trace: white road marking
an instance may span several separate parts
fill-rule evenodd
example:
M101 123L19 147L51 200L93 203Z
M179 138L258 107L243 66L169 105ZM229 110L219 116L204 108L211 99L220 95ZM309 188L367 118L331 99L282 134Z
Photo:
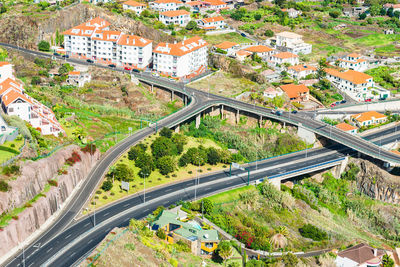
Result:
M103 215L104 216L106 216L110 213L108 212Z
M64 238L67 239L72 235L70 234L66 237Z
M149 211L149 209L145 209L144 212Z
M208 190L212 189L212 187L207 187L206 190Z
M75 252L74 252L68 257L71 257L77 253Z
M88 226L90 223L90 222L86 224L85 223L84 227Z
M33 261L28 267L32 266L34 263Z
M165 192L168 192L172 190L172 188L165 190Z
M89 240L88 244L89 244L94 240L92 239L90 240Z
M48 253L54 248L52 247L50 248L45 252Z
M130 205L128 202L127 204L123 205L123 207L126 207Z

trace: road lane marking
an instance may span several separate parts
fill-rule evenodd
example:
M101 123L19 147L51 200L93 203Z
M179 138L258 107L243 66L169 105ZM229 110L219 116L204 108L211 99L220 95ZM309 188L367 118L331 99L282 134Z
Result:
M28 267L32 266L34 263L33 261Z
M106 216L110 213L108 212L103 215L104 216Z
M54 248L52 247L50 248L45 252L48 253Z
M85 227L89 225L90 223L91 222L87 223L83 226Z
M72 235L70 234L66 237L64 238L67 239Z
M71 257L77 253L75 252L74 252L68 257Z
M172 188L165 190L165 192L168 192L172 190Z
M149 209L145 209L144 212L150 211L149 210Z
M126 207L130 205L128 202L127 204L123 205L123 207Z
M88 243L89 244L94 240L92 239L90 239Z

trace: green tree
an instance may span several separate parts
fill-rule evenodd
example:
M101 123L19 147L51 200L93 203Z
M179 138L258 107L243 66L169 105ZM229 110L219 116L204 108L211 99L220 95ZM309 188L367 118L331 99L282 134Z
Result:
M70 63L66 63L64 64L59 68L58 73L62 76L64 76L68 74L69 72L74 70L74 67L69 64Z
M374 17L375 16L376 16L380 15L381 7L382 6L378 4L374 4L372 5L371 5L369 9L370 15Z
M11 187L9 185L6 181L2 180L0 180L0 192L5 192L9 191Z
M178 154L181 154L183 151L184 147L187 143L187 137L185 135L179 134L174 134L172 137L172 141L174 145L175 143L176 149Z
M130 148L130 150L128 152L128 159L131 160L136 160L140 154L144 154L147 146L142 144L138 144Z
M394 267L394 261L388 254L384 254L386 255L383 255L382 260L382 267Z
M196 21L192 20L186 25L185 29L190 31L191 30L196 30L198 29L198 25L197 25Z
M133 174L132 170L125 164L121 163L117 164L113 172L114 172L113 174L115 178L116 179L120 181L128 181L132 180Z
M221 157L219 152L216 148L212 147L211 147L207 149L207 162L212 165L215 165L221 161Z
M163 136L159 136L161 137L156 138L152 144L151 146L152 152L152 154L156 159L165 156L177 155L178 152L176 147L174 143L170 139Z
M226 262L233 254L233 249L230 242L223 240L225 241L221 241L218 245L217 251L218 255L222 258L226 267Z
M37 76L33 76L31 80L31 84L33 85L37 85L41 83L41 78Z
M366 19L367 15L367 13L363 12L365 13L361 13L359 16L359 19L362 20Z
M317 75L318 79L323 79L326 75L325 68L326 68L328 63L327 62L326 58L321 58L323 59L320 59L318 63L319 65L318 64Z
M329 12L329 15L333 18L338 18L341 14L342 13L338 10L333 10Z
M264 34L266 37L273 37L274 36L274 32L271 30L269 29L265 31Z
M140 153L135 161L135 166L141 169L146 168L146 169L150 169L152 171L154 170L155 166L153 158L150 154L146 153Z
M159 135L167 138L171 138L172 136L172 130L166 127L162 128L162 129L159 134L161 134Z
M113 185L113 183L111 181L107 180L105 181L104 181L101 187L102 190L106 191L110 191L112 189Z
M157 160L157 167L162 175L166 175L172 172L176 169L176 163L173 157L169 156L163 156Z
M50 46L49 42L48 42L44 40L43 40L39 42L38 47L39 51L44 51L46 52L50 51Z
M211 214L212 210L213 212L214 205L212 201L208 199L204 199L202 202L202 207L203 205L202 209L205 214Z

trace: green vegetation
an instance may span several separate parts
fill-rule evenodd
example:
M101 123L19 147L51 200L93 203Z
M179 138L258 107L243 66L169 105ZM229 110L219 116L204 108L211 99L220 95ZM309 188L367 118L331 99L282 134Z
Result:
M367 74L371 75L374 79L375 83L376 82L383 87L389 90L399 90L400 85L400 81L399 80L394 78L392 74L398 73L400 72L400 68L398 66L396 67L381 66L376 68L372 69L366 71Z
M230 33L215 35L207 35L203 36L205 40L211 44L216 44L220 43L224 41L228 41L238 43L250 43L252 42L250 39L246 38L235 32L231 33Z

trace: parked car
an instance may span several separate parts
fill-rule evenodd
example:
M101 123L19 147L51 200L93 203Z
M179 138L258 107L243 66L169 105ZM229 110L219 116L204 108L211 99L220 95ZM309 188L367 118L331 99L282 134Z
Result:
M371 102L373 100L371 99L366 99L365 102Z
M281 116L282 115L282 111L276 111L276 115Z
M333 103L329 106L331 107L335 107L336 105L337 104Z
M108 66L111 68L115 68L117 66L114 64L109 64Z
M67 54L61 56L64 58L69 58L69 55L65 55Z
M296 110L292 110L291 113L293 114L297 114L299 112Z
M275 110L271 110L271 113L274 114L277 112Z
M94 63L94 61L90 59L85 60L89 63L92 63L90 64Z
M132 69L132 73L133 72L139 73L140 71L137 69Z
M243 37L246 37L246 34L245 33L241 33L242 38Z
M348 101L344 100L343 100L342 99L341 104L344 104Z
M132 68L126 67L124 67L125 70L130 71L132 70Z
M341 101L339 101L335 102L336 105L340 105L341 103Z
M62 56L58 53L54 52L53 55L56 56Z

